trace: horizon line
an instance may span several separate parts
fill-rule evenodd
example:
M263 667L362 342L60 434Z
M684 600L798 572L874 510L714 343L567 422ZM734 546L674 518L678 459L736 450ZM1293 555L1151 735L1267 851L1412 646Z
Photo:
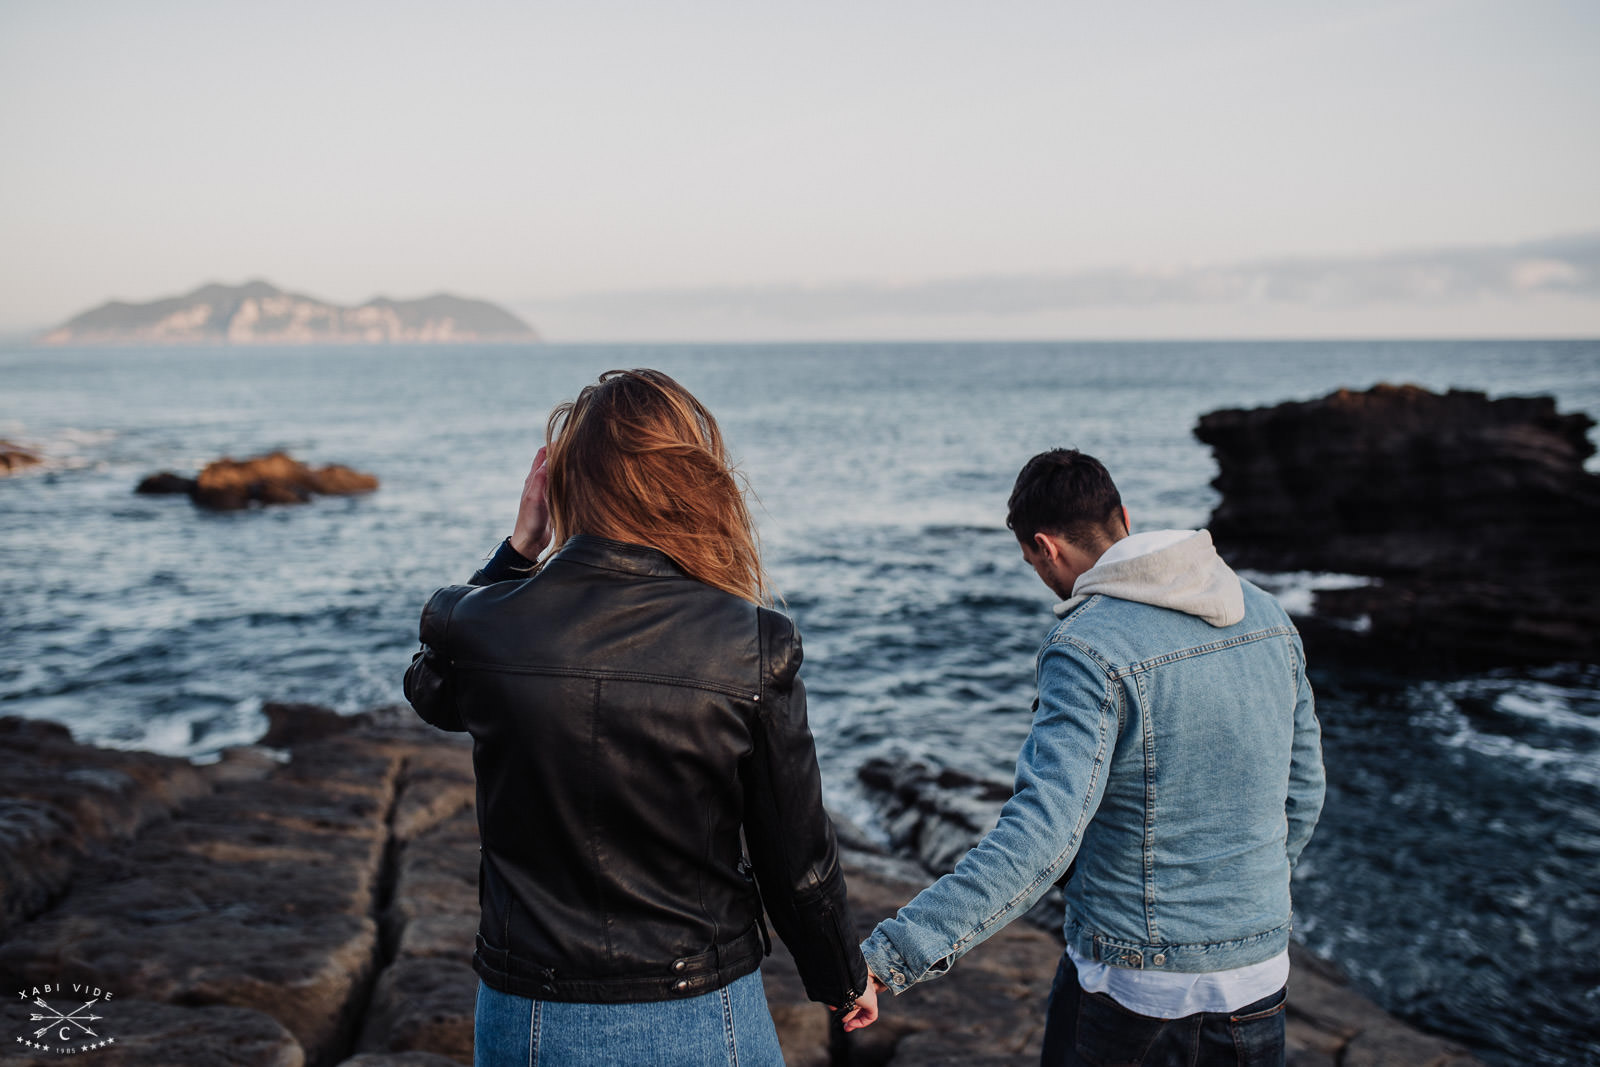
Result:
M754 337L749 338L565 339L546 337L536 340L400 341L381 342L324 340L292 342L132 341L107 343L87 342L41 344L35 332L0 330L0 350L29 349L52 352L105 350L224 349L244 351L282 348L389 349L410 347L428 349L497 348L525 347L533 349L593 347L705 347L904 346L970 345L1029 346L1060 344L1267 344L1504 343L1600 343L1600 330L1592 334L1556 333L1549 334L1519 333L1454 334L1444 333L1321 335L1299 334L1156 336L1121 335L1010 337L988 336L952 337L850 337L802 338Z

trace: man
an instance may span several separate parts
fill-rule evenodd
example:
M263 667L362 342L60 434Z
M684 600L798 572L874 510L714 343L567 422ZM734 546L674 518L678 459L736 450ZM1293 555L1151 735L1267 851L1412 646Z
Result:
M1227 568L1204 530L1130 533L1128 516L1110 476L1097 460L1073 450L1054 450L1031 458L1016 479L1007 520L1033 570L1063 601L1038 657L1036 715L1018 761L1014 792L996 825L958 865L874 930L862 947L875 979L895 993L946 972L959 957L1028 909L1066 872L1065 953L1047 1006L1044 1064L1282 1064L1292 871L1320 813L1324 790L1319 733L1299 635L1277 601Z

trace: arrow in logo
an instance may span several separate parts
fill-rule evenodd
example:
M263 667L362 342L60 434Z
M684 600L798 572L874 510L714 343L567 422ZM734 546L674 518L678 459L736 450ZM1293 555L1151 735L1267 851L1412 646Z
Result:
M61 1023L70 1023L91 1036L99 1037L97 1033L84 1024L84 1021L95 1021L104 1017L94 1014L82 1015L78 1014L92 1007L98 996L68 1014L64 1014L40 998L34 1000L32 1004L53 1014L47 1016L37 1013L31 1013L31 1021L48 1020L47 1025L34 1032L34 1038L40 1038L55 1025Z

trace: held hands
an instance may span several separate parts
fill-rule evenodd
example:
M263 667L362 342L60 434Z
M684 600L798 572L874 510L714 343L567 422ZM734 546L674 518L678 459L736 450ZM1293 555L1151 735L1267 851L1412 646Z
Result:
M550 517L547 496L548 474L546 463L546 447L541 447L537 452L523 488L514 530L509 539L512 548L529 561L536 560L551 541Z
M879 1018L878 993L888 988L869 971L869 980L867 989L857 1000L855 1008L841 1019L844 1031L848 1032L869 1026Z

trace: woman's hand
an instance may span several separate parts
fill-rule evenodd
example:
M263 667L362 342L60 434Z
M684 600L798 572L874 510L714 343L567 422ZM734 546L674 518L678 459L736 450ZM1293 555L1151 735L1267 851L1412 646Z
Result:
M547 495L548 473L546 463L546 447L541 447L537 452L523 488L514 530L509 539L512 548L529 561L536 560L548 545L551 539L550 519Z
M856 1004L852 1011L845 1015L842 1020L843 1029L848 1032L870 1026L879 1017L878 1000L878 990L886 987L869 973L869 980L867 990L857 998Z

